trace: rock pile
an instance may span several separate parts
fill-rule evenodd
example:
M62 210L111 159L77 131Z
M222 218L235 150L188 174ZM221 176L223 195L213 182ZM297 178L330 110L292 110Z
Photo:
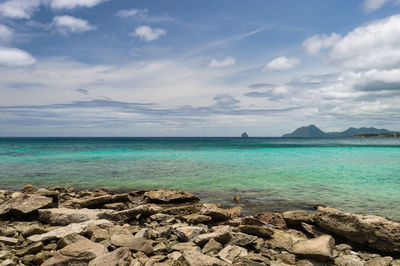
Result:
M26 185L21 192L7 191L0 191L0 265L79 265L100 266L119 265L133 266L168 265L184 266L219 265L304 265L370 265L400 265L400 261L397 257L400 250L400 224L377 216L361 216L321 206L314 213L301 210L282 213L267 212L245 217L242 210L239 206L227 210L218 205L199 202L198 197L188 192L168 190L148 191L134 191L127 193L110 192L102 189L77 191L60 187L36 190L32 185Z

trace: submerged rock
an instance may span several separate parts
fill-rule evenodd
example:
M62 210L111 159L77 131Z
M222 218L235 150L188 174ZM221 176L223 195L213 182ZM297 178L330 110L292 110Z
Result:
M317 211L314 214L313 219L316 224L324 229L357 243L365 245L375 249L387 252L400 252L400 223L394 222L378 216L365 216L342 212L333 208L325 207L318 207Z

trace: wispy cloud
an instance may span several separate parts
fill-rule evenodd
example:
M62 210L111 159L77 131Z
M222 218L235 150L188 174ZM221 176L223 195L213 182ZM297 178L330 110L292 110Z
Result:
M53 25L56 29L58 31L64 34L73 33L81 33L87 31L91 31L96 29L96 27L92 25L90 25L88 21L70 16L66 15L62 15L64 16L57 16L53 18Z
M227 57L221 60L213 59L211 61L210 60L209 67L213 68L226 67L234 65L236 61L234 57L230 56Z
M300 64L300 60L298 58L294 57L289 57L282 56L284 57L279 57L272 60L264 66L262 70L263 72L270 71L278 71L291 69Z
M152 28L151 26L147 26L145 25L143 26L138 26L133 33L130 33L129 35L134 37L138 37L148 42L156 40L160 37L166 35L167 31L163 29L159 28Z

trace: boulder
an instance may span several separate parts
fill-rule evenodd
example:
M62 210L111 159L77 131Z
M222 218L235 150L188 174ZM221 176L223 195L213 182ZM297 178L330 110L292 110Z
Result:
M294 225L300 225L302 222L309 223L312 221L312 217L313 213L303 210L295 210L291 211L287 211L282 213L282 215L286 223L291 226Z
M93 260L89 262L88 266L106 266L104 265L111 266L130 266L133 259L130 252L129 248L123 247L121 247L111 252L98 257Z
M39 220L43 223L48 223L52 225L67 225L73 223L78 223L87 221L92 220L107 219L112 212L113 211L107 210L80 209L56 208L49 209L45 209L39 210Z
M86 232L90 224L99 225L112 225L111 221L106 220L102 219L100 220L92 220L80 223L74 223L67 226L61 227L53 230L46 233L37 235L33 235L27 238L29 242L45 241L56 240L64 237L68 235L73 233L82 234Z
M146 255L150 255L154 254L154 249L152 245L152 241L146 239L141 237L135 237L131 234L130 233L128 234L112 234L110 240L113 245L119 247L126 247L133 251L140 251L146 254Z
M319 230L318 227L310 224L308 224L304 222L303 223L302 221L301 226L306 232L315 237L317 237L323 235L324 233Z
M180 226L182 227L178 227L175 229L175 233L179 236L179 238L186 242L191 240L197 236L203 233L206 233L206 231L203 227L193 226Z
M384 218L376 216L365 216L342 212L333 208L325 207L318 207L317 211L314 213L313 220L322 228L357 243L365 245L380 251L389 252L400 252L400 223L388 220Z
M203 254L198 251L192 250L187 250L183 252L183 257L185 262L190 266L213 266L226 265L226 263L225 262L213 257L206 255Z
M35 188L34 185L30 184L26 184L21 191L23 193L25 193L30 194L35 192Z
M151 191L144 193L143 197L144 197L145 201L149 202L160 203L178 203L189 202L198 201L199 199L197 196L191 193L179 190L158 190L156 191Z
M200 210L200 214L209 216L215 221L224 221L228 220L230 216L229 215L227 211L227 210L220 208L216 205L214 204L204 203L201 208Z
M333 257L333 251L335 244L335 240L330 235L324 235L313 239L296 241L292 248L293 253L299 256L312 259L323 261L331 260Z
M292 252L292 250L293 244L300 240L305 240L309 239L301 232L296 230L291 229L287 230L283 230L275 228L270 228L273 232L273 234L269 240L266 240L268 246L274 249L282 250L286 250L288 252Z
M211 221L213 219L210 216L198 214L195 213L195 214L186 215L182 217L183 220L190 224L207 223Z
M0 216L11 216L18 219L22 219L27 217L39 209L49 207L53 203L53 199L51 198L34 194L33 195L27 194L22 194L24 195L14 198L13 198L0 205Z
M362 259L355 255L342 255L344 256L340 256L334 259L334 264L338 266L362 266L364 265L364 261Z
M112 203L121 202L125 202L129 201L129 197L128 194L118 194L114 195L106 195L84 199L74 199L67 202L66 203L67 206L69 206L77 208L97 208L101 207L105 204Z
M267 224L277 226L283 228L287 227L286 226L286 223L281 213L267 212L263 212L265 213L257 213L259 214L255 215L255 218Z
M264 238L269 238L273 235L273 231L269 228L265 226L246 225L241 225L240 224L239 229L242 233L253 235Z
M218 257L224 261L230 264L232 264L237 259L242 257L246 257L248 254L247 250L241 247L233 245L228 245L218 253Z

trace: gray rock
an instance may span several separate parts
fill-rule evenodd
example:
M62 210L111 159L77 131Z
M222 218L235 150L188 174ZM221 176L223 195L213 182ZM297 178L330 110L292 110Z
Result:
M95 259L89 262L88 266L127 266L131 265L133 259L130 252L129 248L123 247L121 247L111 252L98 257Z
M30 242L44 241L55 240L62 238L68 235L73 233L82 234L86 232L90 224L91 225L113 225L110 221L102 219L103 220L93 220L80 223L74 223L64 227L58 228L46 233L38 235L33 235L27 238Z
M14 245L18 244L19 240L17 238L13 238L0 236L0 243L2 243L8 245Z
M274 249L285 250L289 252L293 252L292 251L293 244L300 240L305 240L309 239L301 232L296 230L291 229L287 230L284 230L272 228L270 229L274 232L270 240L265 240L269 247L273 248Z
M180 226L182 227L177 227L175 230L175 232L179 237L181 239L184 241L189 241L201 234L204 233L206 233L206 231L204 228L196 226Z
M13 266L18 265L11 259L7 259L3 261L0 265L1 266Z
M206 255L203 254L198 251L192 250L187 250L183 252L183 257L186 263L190 266L213 266L226 265L226 263L225 262L213 257Z
M28 216L39 209L49 207L53 203L53 199L46 197L34 194L33 195L23 194L24 195L14 198L13 198L0 205L0 216L6 216L8 215L18 219L27 217Z
M387 252L400 252L400 223L394 222L378 216L365 216L342 212L333 208L323 207L318 207L317 211L314 213L313 220L321 227L338 235L360 244L366 245L375 249Z
M198 201L199 199L197 196L191 193L179 190L159 190L155 191L151 191L144 193L143 198L149 202L153 202L158 203L156 202L167 203L176 203L189 202Z
M232 245L228 245L218 253L218 257L224 261L230 264L232 264L237 259L241 257L246 257L248 254L247 250L241 247Z
M45 209L39 210L39 220L44 223L48 223L52 225L68 225L72 223L78 223L87 221L92 220L107 219L112 211L110 210L104 210L82 209L55 208L50 209Z
M307 258L323 261L329 260L333 258L333 251L335 243L334 238L328 235L325 235L309 240L301 240L295 243L292 248L294 254Z
M11 237L12 237L16 236L17 232L17 230L16 229L12 227L7 226L5 227L0 227L0 236Z

